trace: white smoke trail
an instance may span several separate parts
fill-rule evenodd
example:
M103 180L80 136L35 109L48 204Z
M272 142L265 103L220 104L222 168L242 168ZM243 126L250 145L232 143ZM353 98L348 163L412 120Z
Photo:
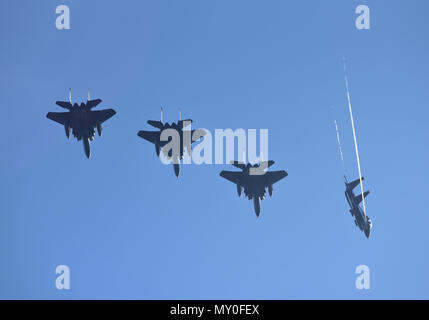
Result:
M345 172L344 159L342 149L340 138L338 126L336 120L334 120L336 131L337 139L339 150L340 155L342 164L343 172L344 174Z
M354 138L355 148L357 159L358 169L360 181L361 190L363 206L365 217L366 220L366 209L364 193L363 188L362 178L358 148L356 134L354 123L354 120L352 110L348 80L347 76L345 58L343 57L344 70L345 78L345 82L347 94L348 104L353 132Z

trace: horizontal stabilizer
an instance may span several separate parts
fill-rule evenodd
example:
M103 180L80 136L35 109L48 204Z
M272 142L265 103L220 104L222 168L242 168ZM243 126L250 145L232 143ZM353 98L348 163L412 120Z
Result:
M72 106L72 104L70 102L66 101L56 101L55 103L59 106L68 110L71 110Z
M356 200L354 201L358 204L360 204L361 201L362 203L363 198L362 200L362 195L360 194L358 195L356 195L354 200ZM365 191L363 195L364 197L365 199L366 197L370 192L369 189L368 191Z
M349 189L353 189L358 185L360 184L360 179L357 179L349 183L347 183L347 188ZM362 177L362 182L364 179L364 177Z
M272 166L275 162L272 160L268 160L270 161L261 161L256 167L268 168Z
M162 128L163 130L164 126L162 122L163 121L148 120L147 122L148 124L161 130Z
M231 161L230 163L234 166L243 170L246 166L243 162L235 161Z
M103 101L100 99L96 99L94 100L88 100L86 104L87 107L91 109L92 108L96 106Z

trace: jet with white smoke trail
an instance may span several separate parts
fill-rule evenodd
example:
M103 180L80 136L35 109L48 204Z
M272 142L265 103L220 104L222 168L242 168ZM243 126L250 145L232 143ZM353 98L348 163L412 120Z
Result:
M343 59L344 65L345 82L348 104L354 139L355 149L358 167L359 179L353 181L349 183L344 173L344 176L346 188L345 194L347 201L350 206L350 213L354 218L355 223L365 234L367 238L369 238L372 226L372 220L367 216L366 211L365 197L369 194L369 191L363 192L363 182L364 178L362 177L361 170L357 141L355 126L352 109L349 86L346 68L345 59ZM336 120L335 124L339 149L344 172L344 161L338 127ZM361 193L360 195L354 195L353 189L360 183ZM360 205L361 201L363 205L363 211Z

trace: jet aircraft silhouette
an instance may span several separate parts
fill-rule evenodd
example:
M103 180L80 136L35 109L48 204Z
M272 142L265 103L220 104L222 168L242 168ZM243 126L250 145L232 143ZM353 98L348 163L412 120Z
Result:
M190 141L186 142L184 140L184 128L188 127L193 121L191 119L181 120L181 114L179 111L179 119L177 123L173 122L170 126L169 122L163 123L163 108L161 108L161 121L152 120L148 120L147 123L152 126L160 130L158 131L146 131L142 130L137 133L138 136L154 144L156 153L159 158L160 152L162 148L168 144L172 140L171 136L167 141L161 141L161 135L164 130L169 129L173 129L177 131L179 135L180 143L180 150L177 159L173 159L173 151L171 148L166 155L169 159L173 160L173 167L176 177L178 177L180 172L180 160L183 159L184 153L184 149L186 148L190 156L192 151L191 144L197 141L207 133L203 129L194 130L189 130Z
M90 158L90 142L94 139L95 131L94 129L96 126L99 137L102 133L102 123L104 122L117 113L112 109L108 109L96 111L92 111L93 108L103 101L100 99L90 100L89 91L88 92L88 99L86 103L82 102L79 106L76 102L72 106L71 99L71 90L70 88L69 97L69 101L56 101L56 104L63 108L68 110L68 112L49 112L46 116L50 119L63 125L65 129L66 137L70 138L70 127L72 130L73 135L78 141L83 140L84 149L87 158Z
M240 197L243 187L245 196L247 196L249 200L253 199L256 216L259 217L260 213L260 200L264 200L266 193L266 189L268 188L269 195L272 196L273 188L273 184L284 178L289 174L285 171L263 171L262 174L252 174L252 169L257 170L263 170L273 165L275 161L271 160L266 162L262 162L254 165L241 163L237 161L230 163L234 166L242 170L242 171L225 171L220 172L220 176L236 184L238 196Z
M362 198L362 194L354 195L353 189L360 184L360 180L358 179L348 183L346 177L344 177L346 186L345 195L348 203L351 209L349 210L354 219L356 226L358 226L361 231L363 231L366 237L369 239L372 226L372 222L370 218L366 216L364 212L360 206L360 202L364 199ZM363 195L365 198L369 193L369 191L365 191ZM364 180L363 176L361 180Z

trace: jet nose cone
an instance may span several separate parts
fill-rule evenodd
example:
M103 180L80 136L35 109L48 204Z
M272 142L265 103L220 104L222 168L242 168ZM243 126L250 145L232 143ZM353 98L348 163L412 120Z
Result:
M254 210L257 217L258 218L259 218L260 212L260 200L259 196L257 196L253 198L254 204Z
M88 138L84 138L83 140L84 150L87 158L89 159L90 157L90 145L89 140Z
M180 169L179 164L174 164L174 172L177 178L178 176L179 178Z

